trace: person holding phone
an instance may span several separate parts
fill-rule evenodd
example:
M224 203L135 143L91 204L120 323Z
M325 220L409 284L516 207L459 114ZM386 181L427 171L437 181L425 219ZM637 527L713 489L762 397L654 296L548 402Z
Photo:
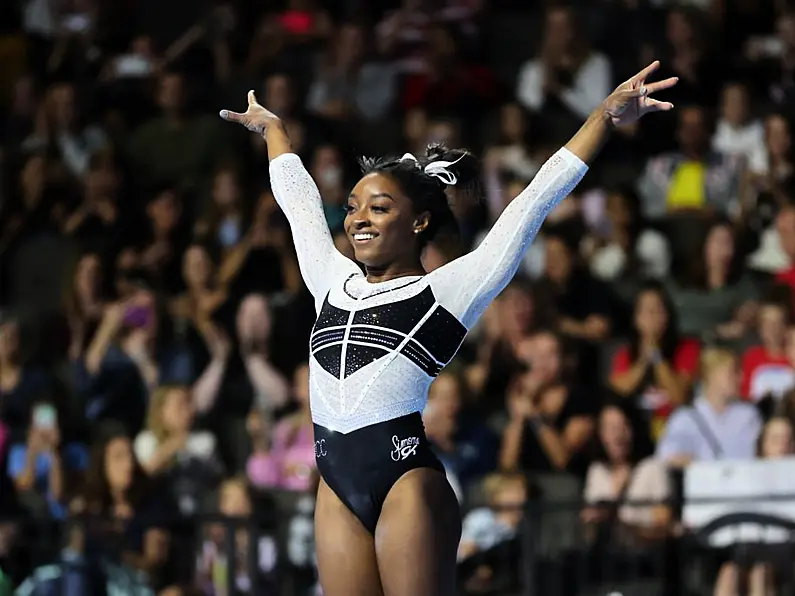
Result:
M26 443L12 445L8 458L7 471L15 486L24 505L35 513L46 513L59 519L65 516L66 510L63 505L66 479L70 473L85 469L88 457L84 446L76 443L62 445L58 414L54 405L47 400L35 404L32 408Z

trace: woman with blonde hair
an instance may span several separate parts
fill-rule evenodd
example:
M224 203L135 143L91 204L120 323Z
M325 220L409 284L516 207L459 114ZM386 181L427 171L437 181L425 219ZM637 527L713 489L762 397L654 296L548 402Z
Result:
M701 390L691 406L682 407L675 411L669 420L657 448L657 457L676 467L686 467L691 461L701 461L735 459L751 459L755 456L757 440L762 426L762 420L755 406L739 400L741 375L738 358L733 352L720 348L707 348L701 356Z
M151 398L147 419L146 429L140 432L135 440L134 447L135 453L141 465L148 475L155 476L168 472L178 462L189 460L198 460L207 464L216 465L216 439L210 432L192 430L195 415L189 388L178 385L164 385L155 390Z

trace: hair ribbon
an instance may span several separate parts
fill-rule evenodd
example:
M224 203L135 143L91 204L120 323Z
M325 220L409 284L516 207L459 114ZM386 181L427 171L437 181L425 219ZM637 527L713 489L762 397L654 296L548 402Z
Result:
M462 159L467 154L462 154L459 158L451 162L442 160L429 162L423 170L425 174L436 178L449 187L457 184L457 176L448 168ZM400 161L414 161L419 168L419 161L412 153L407 153L402 156Z

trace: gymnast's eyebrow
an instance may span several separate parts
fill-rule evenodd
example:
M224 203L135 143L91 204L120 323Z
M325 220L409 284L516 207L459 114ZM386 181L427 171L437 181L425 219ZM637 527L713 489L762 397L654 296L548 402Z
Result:
M370 195L370 199L386 197L393 201L395 201L395 200L393 196L387 193L377 193ZM355 199L357 198L355 194L351 193L348 198L351 199Z

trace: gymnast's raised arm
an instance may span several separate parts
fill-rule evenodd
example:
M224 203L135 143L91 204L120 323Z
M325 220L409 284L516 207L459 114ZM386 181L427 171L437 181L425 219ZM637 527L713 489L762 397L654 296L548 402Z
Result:
M527 248L535 237L548 213L572 191L586 173L590 162L594 159L608 135L611 127L630 124L649 112L670 110L674 105L649 98L650 93L671 87L677 83L676 77L653 83L646 83L646 78L659 68L659 62L655 62L621 85L596 109L570 141L546 162L529 186L516 197L505 209L483 241L474 251L441 267L430 274L439 301L467 327L471 327L496 295L502 291L516 272Z
M219 114L225 120L241 124L251 131L262 135L267 142L271 184L274 196L289 221L300 269L305 282L315 300L318 309L329 289L332 279L347 272L358 272L357 266L336 250L326 221L319 190L297 155L293 153L289 138L280 119L258 103L253 91L248 92L248 109L244 114L223 110Z

